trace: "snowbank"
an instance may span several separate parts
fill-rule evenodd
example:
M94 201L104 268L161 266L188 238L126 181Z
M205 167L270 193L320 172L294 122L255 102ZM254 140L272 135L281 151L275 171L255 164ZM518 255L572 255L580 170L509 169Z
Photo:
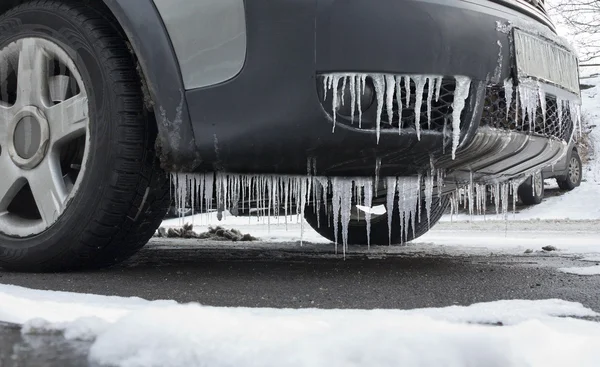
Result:
M600 366L600 324L571 317L596 317L600 315L577 303L555 300L528 301L518 300L439 308L408 310L321 310L261 309L205 307L197 304L182 305L164 301L152 302L136 299L31 290L13 286L0 285L0 320L25 323L24 332L31 333L62 330L67 338L96 338L90 353L91 362L119 366L298 366L460 366Z

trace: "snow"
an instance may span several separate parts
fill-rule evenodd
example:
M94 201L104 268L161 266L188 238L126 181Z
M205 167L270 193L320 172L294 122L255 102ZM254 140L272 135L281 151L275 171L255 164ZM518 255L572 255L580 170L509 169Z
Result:
M598 317L597 313L580 304L554 299L533 301L509 300L463 306L407 310L351 310L219 308L169 302L34 290L12 286L0 285L1 320L24 324L23 333L63 332L66 338L91 340L90 362L125 367L145 366L184 366L199 365L222 366L397 366L399 362L404 366L561 366L565 365L596 366L600 363L600 324L575 318Z
M579 267L575 267L559 268L559 270L565 273L579 275L600 275L600 265L595 265L597 266Z

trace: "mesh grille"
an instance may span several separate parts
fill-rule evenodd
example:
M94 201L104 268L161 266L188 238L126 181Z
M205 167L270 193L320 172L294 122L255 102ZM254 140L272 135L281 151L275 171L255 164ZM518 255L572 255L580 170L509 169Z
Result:
M569 108L565 107L560 111L555 97L546 94L546 118L544 119L541 106L538 106L534 121L531 125L528 116L523 116L521 109L517 110L516 88L513 92L510 105L507 109L507 102L504 88L499 86L490 86L487 90L482 118L482 125L505 130L532 133L548 137L552 137L567 141L570 139L574 126L570 115Z
M426 130L443 132L445 127L450 129L456 83L454 78L443 78L439 92L439 98L436 98L436 91L434 79L430 77L424 87L420 112L420 119L419 124L422 131ZM411 129L416 129L416 92L417 88L414 79L410 77L410 104L406 104L407 99L406 78L402 78L400 92L402 108L401 119L399 115L398 91L394 89L393 106L393 115L391 120L386 107L382 109L380 130L386 130ZM362 113L362 129L372 130L376 128L378 96L374 95L371 107ZM358 117L345 116L338 112L337 123L358 126ZM365 82L373 89L373 81L369 76ZM330 103L326 106L326 110L331 111ZM429 105L432 110L429 112ZM430 114L431 119L427 118ZM428 98L431 93L431 99Z
M433 79L429 79L424 89L420 111L420 119L419 123L421 130L430 130L442 132L445 125L451 123L452 107L454 99L455 83L454 78L444 78L440 89L439 98L436 98L436 91L433 84ZM402 102L403 104L401 124L403 129L416 128L416 115L416 86L414 80L410 80L410 105L406 105L406 99L405 79L402 83ZM400 122L398 114L399 107L395 96L394 100L393 117L391 123L387 111L383 110L382 121L389 122L386 124L382 124L382 128L389 128L398 129ZM428 105L428 99L431 92L431 119L429 119Z

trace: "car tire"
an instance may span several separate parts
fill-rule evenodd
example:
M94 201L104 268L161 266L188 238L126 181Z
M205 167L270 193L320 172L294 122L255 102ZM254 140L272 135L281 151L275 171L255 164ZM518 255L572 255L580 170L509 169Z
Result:
M424 198L420 207L420 220L415 220L414 234L411 223L406 233L406 238L403 238L398 206L394 205L391 230L391 240L388 234L388 225L387 214L375 217L371 219L371 245L380 245L399 244L411 241L423 235L431 229L440 219L450 204L449 197L445 195L441 197L434 195L431 207L430 222L428 222ZM332 217L327 215L324 205L321 205L318 218L314 206L308 206L305 210L304 218L311 227L322 236L335 243L335 234ZM367 236L366 221L362 220L351 220L349 224L348 235L348 245L368 245ZM342 230L340 225L338 229L338 241L342 240Z
M17 65L13 67L18 85L13 93L2 93L16 101L13 107L44 99L25 110L38 110L46 117L34 121L40 126L49 126L49 142L41 161L36 168L12 167L16 162L6 147L16 143L16 135L3 141L0 128L0 167L7 166L15 176L24 175L26 179L20 178L10 187L0 185L0 267L11 270L40 272L82 270L109 266L127 259L146 244L162 221L169 207L170 201L168 175L160 168L154 147L158 130L152 114L145 106L141 78L136 70L137 63L117 23L101 2L41 0L22 3L0 16L0 54L18 52ZM64 150L71 142L58 144L58 137L71 137L69 128L85 136L77 141L78 153L63 162ZM40 193L45 185L53 190L52 200ZM62 87L56 80L69 78L69 87ZM11 87L7 77L1 81L3 91ZM31 78L19 78L20 72L30 72ZM42 173L50 172L51 181L44 181ZM43 65L37 74L31 65ZM61 126L54 117L61 113ZM67 103L79 105L69 110ZM5 76L12 71L4 69ZM42 86L37 89L26 86ZM74 123L66 126L64 121Z
M528 205L536 205L541 203L543 199L544 195L544 178L542 173L538 172L521 184L518 189L518 194L523 204Z
M577 187L581 184L582 174L582 162L578 152L574 150L569 161L567 168L567 175L564 177L557 178L557 183L559 187L563 190L571 191Z

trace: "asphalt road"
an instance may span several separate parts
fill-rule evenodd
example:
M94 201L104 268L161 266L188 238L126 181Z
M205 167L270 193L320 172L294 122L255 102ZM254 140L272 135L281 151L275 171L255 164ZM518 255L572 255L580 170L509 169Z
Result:
M320 244L261 244L240 245L224 242L199 242L195 240L156 240L152 241L139 255L124 264L102 271L65 274L25 274L0 272L0 283L42 289L124 296L136 296L152 300L173 299L182 302L197 302L211 306L354 308L412 308L462 305L504 299L541 299L556 298L579 302L600 312L600 276L575 276L556 271L560 267L594 265L575 258L540 251L519 255L485 255L481 254L451 255L427 252L425 246L413 251L396 252L379 249L352 248L346 257L334 254L333 246ZM60 335L31 337L20 335L18 328L0 326L0 366L85 366L88 344L66 342Z

